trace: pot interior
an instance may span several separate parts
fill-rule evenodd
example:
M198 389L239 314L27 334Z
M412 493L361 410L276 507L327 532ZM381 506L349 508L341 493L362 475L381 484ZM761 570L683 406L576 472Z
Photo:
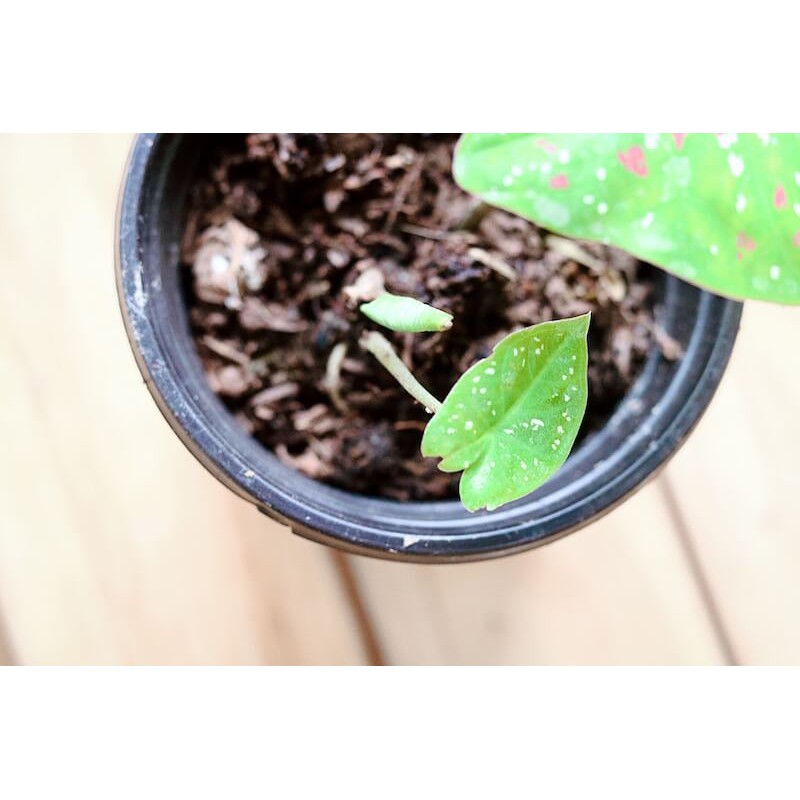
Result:
M289 523L296 532L358 552L398 554L402 558L441 560L485 557L532 546L568 532L615 505L663 464L699 418L721 377L738 325L740 304L717 297L661 272L657 284L657 324L682 346L684 357L671 363L654 346L631 390L602 429L584 438L562 469L546 484L531 495L494 512L469 513L456 501L401 502L352 494L312 480L284 464L245 431L209 387L190 332L180 270L180 244L188 187L211 145L209 137L192 135L145 135L134 146L120 208L119 264L121 289L131 340L150 387L165 416L193 453L224 483L267 513Z

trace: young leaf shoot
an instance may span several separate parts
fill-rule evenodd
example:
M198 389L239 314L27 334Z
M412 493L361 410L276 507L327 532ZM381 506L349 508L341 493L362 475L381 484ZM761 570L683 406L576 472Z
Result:
M690 282L730 297L763 299L788 304L800 304L800 137L796 134L532 134L464 134L457 148L453 171L458 184L491 204L508 209L550 230L619 247Z
M411 396L415 399L430 413L438 411L442 406L441 402L428 392L413 375L394 350L390 342L378 332L370 331L363 336L360 343L363 348L372 354Z
M535 325L508 335L495 348L491 356L476 363L460 378L426 428L422 442L422 455L441 457L440 469L446 472L464 471L460 482L460 498L470 512L484 507L490 510L529 494L551 477L565 461L575 441L587 404L587 333L590 319L588 315Z
M399 332L439 332L447 330L452 326L452 315L428 305L412 297L400 296L385 292L374 300L360 306L360 311L373 321L391 330Z

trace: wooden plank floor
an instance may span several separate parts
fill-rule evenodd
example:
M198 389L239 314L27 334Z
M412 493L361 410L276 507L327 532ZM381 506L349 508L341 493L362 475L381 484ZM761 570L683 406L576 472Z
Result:
M662 476L601 522L542 550L493 562L459 566L398 565L345 556L296 538L218 485L177 441L150 400L130 354L117 307L113 275L113 220L117 189L130 138L123 136L0 137L0 389L2 393L0 483L0 663L42 664L133 663L649 664L800 663L800 528L791 503L800 485L794 450L800 442L800 312L751 304L733 363L717 398L694 436Z

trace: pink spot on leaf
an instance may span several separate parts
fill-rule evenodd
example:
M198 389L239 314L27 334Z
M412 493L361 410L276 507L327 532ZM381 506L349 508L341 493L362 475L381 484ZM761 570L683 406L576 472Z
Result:
M738 249L737 258L741 260L744 254L743 251L752 251L756 249L756 244L754 240L750 238L743 232L738 232L736 243Z
M757 244L744 233L740 232L737 236L737 246L749 250L754 250Z
M800 248L800 231L799 229L793 238L793 243L795 246Z
M781 209L787 206L788 202L786 191L782 185L776 186L774 197L774 204L777 209Z
M561 173L552 177L550 181L550 186L554 189L565 189L569 187L569 182L567 176Z
M673 133L672 135L677 149L680 150L682 149L684 141L687 135L686 133Z
M641 147L635 146L625 151L618 153L618 157L624 168L636 175L640 177L647 177L648 170L645 153Z
M544 139L537 139L535 144L550 154L554 154L558 152L558 147L554 144Z

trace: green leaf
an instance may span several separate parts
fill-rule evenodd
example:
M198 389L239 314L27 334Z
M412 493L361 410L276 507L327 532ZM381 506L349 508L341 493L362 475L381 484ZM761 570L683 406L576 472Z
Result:
M439 332L449 329L452 325L452 315L428 305L412 297L398 296L385 292L374 300L360 306L360 311L373 321L391 330L402 332Z
M440 469L446 472L464 471L460 481L460 496L465 507L472 512L483 507L491 510L528 494L545 482L566 460L579 429L587 403L587 332L590 319L588 315L535 325L509 335L496 346L491 356L473 365L458 381L426 428L422 443L422 455L441 457Z
M761 299L800 305L800 134L620 134L464 134L457 150L453 171L460 186L491 203L510 210L562 234L612 244L703 287L731 297Z

